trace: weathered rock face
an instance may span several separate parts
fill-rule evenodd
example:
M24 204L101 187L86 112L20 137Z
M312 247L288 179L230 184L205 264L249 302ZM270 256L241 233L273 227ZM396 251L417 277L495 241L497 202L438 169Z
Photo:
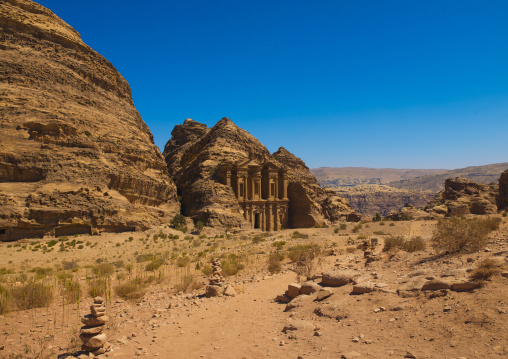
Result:
M154 143L151 133L134 106L128 83L109 62L81 41L80 34L46 8L28 0L8 0L0 2L0 45L2 52L0 59L0 196L0 239L15 239L30 236L40 236L48 232L62 233L91 232L93 228L116 231L149 226L160 222L164 216L170 217L179 210L175 187L168 174L163 158Z
M499 211L504 210L508 210L508 169L501 174L501 175L499 179L499 192L497 200L497 204L498 208Z
M288 214L290 227L311 227L317 224L321 224L327 221L335 222L340 218L354 212L351 208L348 201L336 195L334 191L328 191L319 186L317 180L303 161L292 154L283 147L273 154L274 158L281 163L288 173L289 180L288 191L288 197L290 201L290 205Z
M445 182L445 189L439 193L434 200L430 202L425 209L428 212L442 214L449 216L473 214L492 214L497 212L496 199L498 191L498 186L494 184L488 185L475 182L465 178L459 177L455 179L447 179Z
M276 154L272 155L259 141L246 131L238 127L229 118L223 118L213 127L209 129L193 120L188 119L181 125L176 126L172 132L172 137L165 146L164 156L169 170L182 196L182 207L184 214L213 226L237 226L247 225L232 188L219 182L216 173L219 164L227 161L233 163L249 159L260 164L269 162L286 167L289 176L288 195L290 201L290 207L295 206L295 213L289 215L291 227L307 227L322 223L326 220L335 220L345 214L338 211L344 209L346 213L353 212L347 204L330 196L318 185L316 180L302 161L282 149L278 153L286 152L286 163L279 162Z

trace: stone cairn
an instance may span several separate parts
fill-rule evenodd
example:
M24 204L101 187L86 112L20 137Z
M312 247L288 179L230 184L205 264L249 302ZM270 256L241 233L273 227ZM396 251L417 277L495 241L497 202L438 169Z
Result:
M224 282L224 279L222 275L221 263L219 259L214 259L212 263L213 272L209 284L206 288L206 297L212 297L217 296L222 294L224 290L223 286Z
M107 341L107 335L103 332L105 324L107 323L109 319L106 315L106 309L104 305L104 299L101 297L95 297L94 302L90 308L92 312L88 315L84 316L81 320L84 325L81 329L79 336L83 343L81 348L83 351L90 352L95 355L103 354L110 349L110 345Z

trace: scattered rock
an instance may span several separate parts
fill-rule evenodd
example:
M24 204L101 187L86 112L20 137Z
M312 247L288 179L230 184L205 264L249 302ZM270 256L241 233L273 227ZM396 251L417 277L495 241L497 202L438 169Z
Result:
M226 296L236 296L236 292L233 286L229 285L225 288L223 295L224 294Z
M345 285L351 283L357 276L358 278L358 273L354 271L340 270L337 270L325 273L324 273L321 279L322 281L322 285L327 286L336 287Z
M352 293L355 294L363 294L372 292L374 290L374 286L373 283L369 282L363 282L365 283L360 283L353 286L353 290Z
M451 290L458 292L464 292L473 290L480 287L483 284L479 281L473 281L466 280L462 281L456 282L451 285Z
M304 282L301 286L300 290L300 294L304 294L306 295L317 292L320 290L321 290L321 286L315 282L311 281L307 281L309 282Z
M359 358L363 356L360 353L353 351L342 354L341 357L343 359L348 359Z
M285 325L282 332L287 333L288 331L305 330L309 330L314 331L315 327L313 324L305 320L293 319L289 319Z
M333 295L333 294L334 293L327 289L322 289L318 291L317 294L316 300L319 301L321 301Z
M444 289L450 289L451 287L450 283L447 282L443 280L430 280L423 285L421 289L425 291L428 290L432 291Z
M301 285L299 284L293 283L288 285L288 289L286 293L286 295L290 297L290 298L294 298L301 294L300 293Z

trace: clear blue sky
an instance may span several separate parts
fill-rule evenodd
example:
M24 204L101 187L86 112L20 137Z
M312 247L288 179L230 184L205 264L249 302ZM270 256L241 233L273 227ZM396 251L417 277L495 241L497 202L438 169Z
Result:
M508 0L462 1L417 1L399 0L299 1L251 0L233 1L198 1L40 0L41 4L49 8L78 31L85 42L108 59L130 83L136 107L153 132L156 144L163 148L174 126L189 118L211 126L225 116L258 138L272 152L283 146L305 161L309 167L340 167L351 166L409 168L456 168L508 161Z

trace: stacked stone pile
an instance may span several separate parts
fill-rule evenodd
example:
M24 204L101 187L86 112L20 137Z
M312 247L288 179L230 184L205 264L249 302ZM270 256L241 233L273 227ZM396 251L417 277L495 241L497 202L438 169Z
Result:
M210 280L210 285L221 285L224 281L224 277L223 279L222 272L221 263L219 259L215 259L212 263L213 273L212 272L212 277Z
M109 350L110 345L107 341L107 335L103 332L105 324L109 321L104 304L104 299L101 297L95 297L94 302L90 308L92 312L88 315L84 316L81 320L84 325L86 325L81 328L80 337L83 343L82 350L90 352L95 355L103 354Z
M212 263L213 273L212 271L212 276L210 279L209 284L206 288L206 297L213 297L221 295L225 292L223 287L224 283L224 279L222 275L221 263L219 259L214 259Z

